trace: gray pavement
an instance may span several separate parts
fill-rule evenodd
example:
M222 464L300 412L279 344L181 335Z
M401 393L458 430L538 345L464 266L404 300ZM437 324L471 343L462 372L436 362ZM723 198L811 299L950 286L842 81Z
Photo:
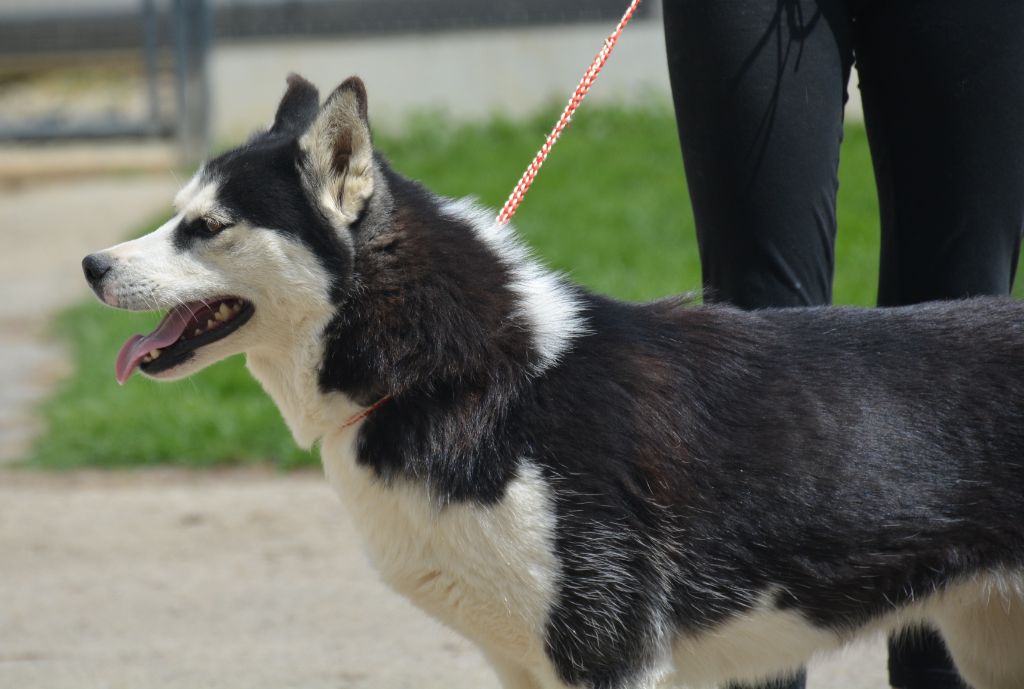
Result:
M281 475L268 472L160 472L86 473L51 475L20 472L0 479L0 539L4 552L0 575L0 687L60 689L496 689L496 683L471 646L386 590L367 565L344 511L319 473Z

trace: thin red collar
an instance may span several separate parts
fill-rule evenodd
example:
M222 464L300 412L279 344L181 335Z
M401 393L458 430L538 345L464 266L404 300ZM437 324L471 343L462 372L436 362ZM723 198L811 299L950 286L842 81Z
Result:
M375 411L392 399L392 395L386 395L367 408L351 417L342 424L339 428L339 430L343 430L352 426L371 415Z

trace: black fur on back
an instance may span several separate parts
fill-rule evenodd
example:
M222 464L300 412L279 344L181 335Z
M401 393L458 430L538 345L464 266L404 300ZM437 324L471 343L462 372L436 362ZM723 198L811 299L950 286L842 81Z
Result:
M547 627L547 649L564 681L597 688L621 686L648 666L658 638L706 630L765 599L832 630L845 631L974 573L1024 566L1024 306L1011 300L981 299L887 310L842 308L769 310L750 313L719 306L689 306L670 300L646 304L627 304L570 288L588 324L557 363L544 369L510 283L509 267L476 234L470 222L442 209L438 198L392 171L380 156L374 196L352 232L352 256L299 190L294 142L271 137L219 165L232 203L309 245L336 277L336 315L324 334L327 349L319 376L322 390L344 392L365 405L392 395L361 427L358 458L386 482L409 481L424 485L442 506L455 502L496 503L524 460L538 467L554 494L561 581Z

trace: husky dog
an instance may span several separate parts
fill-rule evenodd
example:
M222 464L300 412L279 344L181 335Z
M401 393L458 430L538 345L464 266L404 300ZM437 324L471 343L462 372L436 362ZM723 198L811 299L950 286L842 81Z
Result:
M154 233L86 257L84 270L96 294L108 305L129 310L170 309L154 333L129 339L117 357L116 378L123 383L136 368L151 379L175 380L238 352L274 400L301 446L319 442L326 475L349 508L382 577L399 592L479 645L506 687L520 689L693 687L777 677L865 632L930 625L941 631L961 673L976 689L1021 689L1024 676L1024 305L989 298L897 309L814 308L748 312L672 299L646 304L623 303L591 293L540 266L508 228L470 201L441 198L395 172L372 147L365 88L357 77L343 82L322 105L314 85L293 75L270 128L204 165L176 197L177 214Z

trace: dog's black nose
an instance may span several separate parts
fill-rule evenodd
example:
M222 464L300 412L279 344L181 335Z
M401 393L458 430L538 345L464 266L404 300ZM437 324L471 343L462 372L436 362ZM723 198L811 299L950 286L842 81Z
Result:
M85 276L90 285L95 289L97 288L102 279L110 269L112 265L110 258L103 254L90 254L83 259L82 265Z

